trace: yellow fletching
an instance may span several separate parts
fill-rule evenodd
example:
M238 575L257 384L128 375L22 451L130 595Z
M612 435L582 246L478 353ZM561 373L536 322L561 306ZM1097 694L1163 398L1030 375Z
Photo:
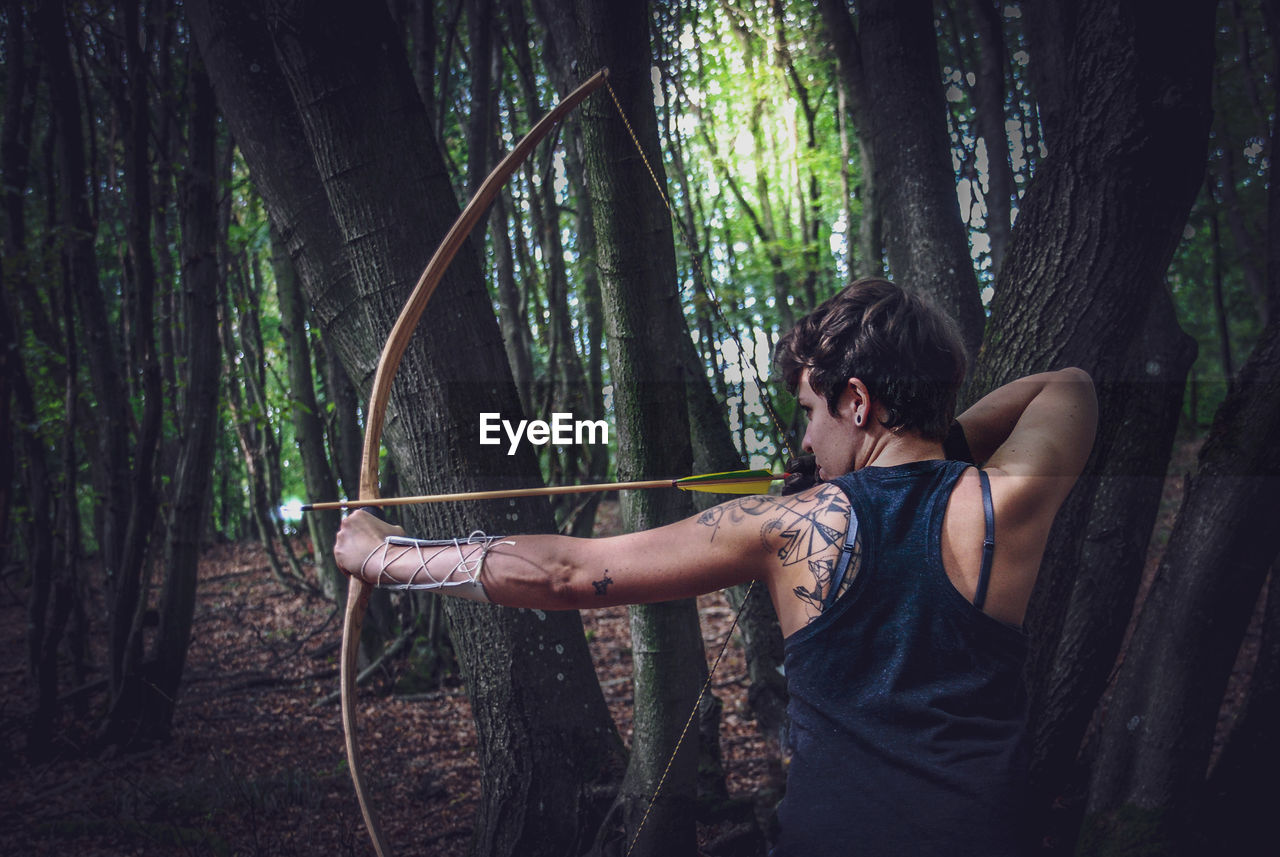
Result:
M686 477L675 481L675 486L683 490L727 494L762 494L768 492L773 481L783 479L786 474L773 474L766 470L742 470Z

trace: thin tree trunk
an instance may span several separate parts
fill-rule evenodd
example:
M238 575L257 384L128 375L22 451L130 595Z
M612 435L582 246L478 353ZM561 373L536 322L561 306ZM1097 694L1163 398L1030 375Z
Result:
M984 143L986 158L986 232L990 242L991 274L997 275L1003 262L1011 231L1012 204L1016 188L1011 164L1004 106L1006 91L1005 79L1006 49L1003 35L1001 7L995 0L968 0L976 21L978 54L977 71L973 88L977 129Z
M295 271L277 230L273 228L271 234L272 263L281 318L281 333L286 345L290 383L292 416L296 444L302 459L304 482L308 496L312 498L337 498L337 483L325 455L324 429L316 396L310 351L305 321L305 304ZM306 521L312 540L318 583L328 598L339 604L345 589L345 577L338 569L333 556L333 542L342 514L335 510L308 514Z
M141 582L136 594L115 604L113 619L122 660L121 680L113 701L108 733L116 738L125 737L142 714L145 691L131 674L142 667L142 616L147 606L153 531L159 510L156 472L164 411L164 399L155 332L155 297L157 289L151 227L150 118L147 63L136 2L124 3L125 58L128 66L128 92L118 110L126 124L124 152L127 251L133 268L134 295L131 324L131 352L136 362L132 372L141 376L142 416L138 426L132 458L133 480L131 509L123 563L126 575L134 576L133 568L141 569L136 578Z
M1209 212L1211 232L1213 311L1216 331L1218 335L1219 357L1224 380L1229 388L1234 375L1231 341L1223 291L1223 251L1219 223L1218 203L1211 199Z
M517 389L522 413L527 416L534 413L533 387L534 383L531 336L524 311L526 303L515 275L515 264L509 229L508 193L500 193L490 214L490 232L494 246L495 277L499 299L499 313L504 345Z
M327 444L332 456L332 463L341 487L341 496L357 497L361 450L361 429L358 418L360 405L356 391L345 368L327 339L321 338L316 341L323 354L323 369L328 399L333 406L332 415L326 427ZM309 324L315 325L314 312L308 312Z
M692 463L684 377L678 344L687 334L676 289L673 238L668 214L657 194L636 194L635 189L652 183L614 106L603 99L583 112L585 161L596 226L597 246L619 436L618 476L625 480L656 472L687 472ZM635 674L635 709L631 761L618 798L627 839L636 855L688 853L693 844L697 735L678 743L705 671L696 608L692 600L631 608L631 628ZM586 2L580 5L578 61L582 68L611 67L610 80L648 158L662 181L656 118L652 104L647 3ZM669 492L631 492L622 502L628 528L643 529L674 521L693 512L686 495Z
M222 275L218 263L218 181L215 151L217 138L216 111L212 90L196 49L191 46L188 65L190 104L187 168L180 210L182 234L183 325L186 331L185 398L182 416L184 441L174 470L173 499L166 535L165 576L159 604L159 622L148 671L151 696L146 706L149 735L168 735L182 679L195 610L198 566L211 492L210 480L217 426L220 357L217 326L209 322L218 314Z
M981 344L985 320L966 236L957 203L931 5L930 0L873 0L860 4L856 30L843 0L821 0L822 14L835 38L856 40L856 49L841 45L841 70L852 77L850 87L859 87L857 128L872 159L873 181L880 195L876 202L883 219L890 274L898 281L928 294L958 322L963 340L973 354Z

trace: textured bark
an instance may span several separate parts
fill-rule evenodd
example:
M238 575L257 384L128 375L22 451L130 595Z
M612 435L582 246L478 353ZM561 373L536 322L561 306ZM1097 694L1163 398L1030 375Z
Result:
M253 4L188 3L192 25L210 68L223 107L275 221L288 242L320 323L358 385L367 390L380 346L430 251L459 212L395 31L379 6L353 10L333 4L273 4L270 33L245 23L259 19ZM473 847L483 854L559 855L578 851L581 837L593 830L592 788L608 778L620 749L593 671L577 615L504 610L450 600L446 607L477 723L484 786ZM526 446L513 458L478 443L477 412L517 413L519 406L474 249L464 247L432 300L427 333L416 338L402 362L385 437L407 492L422 493L537 482L536 462ZM430 534L551 529L547 503L532 502L424 508L408 513L410 530Z
M1027 672L1032 698L1032 782L1046 805L1065 792L1078 791L1077 749L1108 678L1131 616L1181 408L1183 386L1195 352L1194 343L1178 329L1169 296L1161 291L1123 359L1121 370L1099 387L1100 407L1116 421L1143 429L1118 433L1104 446L1098 441L1088 469L1054 526L1038 586L1025 622L1033 641ZM1051 839L1071 842L1077 817L1053 817Z
M689 472L692 462L685 394L687 379L680 358L679 340L688 338L676 285L673 237L668 213L657 195L636 192L652 183L611 100L602 96L583 105L582 126L587 184L596 227L597 251L617 420L619 479L632 479L660 472ZM633 608L631 616L635 677L635 725L630 763L617 804L624 825L624 852L634 843L634 854L688 853L693 847L697 735L686 737L658 795L657 789L705 674L696 610L692 600ZM562 59L575 58L580 69L610 68L610 81L658 177L663 180L650 78L648 11L646 2L607 3L602 0L585 0L571 7L549 3L539 8ZM623 510L628 529L650 528L691 514L692 506L681 492L631 492L624 496Z
M1024 10L1030 28L1054 46L1037 58L1040 78L1055 84L1039 93L1051 150L1023 198L1008 254L996 284L987 336L968 389L981 392L1030 372L1076 364L1090 371L1099 387L1100 429L1086 474L1058 517L1026 619L1032 645L1028 673L1032 700L1033 776L1046 804L1068 787L1080 739L1113 664L1135 592L1167 463L1189 356L1187 338L1177 329L1163 277L1203 175L1210 110L1213 3L1205 0L1170 17L1160 3L1099 1L1081 4L1037 4Z
M1266 822L1277 797L1274 770L1280 747L1272 733L1280 703L1280 642L1276 631L1280 610L1274 575L1280 550L1280 452L1274 440L1280 435L1280 321L1272 312L1253 351L1219 409L1201 452L1195 475L1188 480L1174 527L1127 648L1099 734L1097 758L1092 771L1080 850L1104 854L1133 853L1136 842L1165 854L1245 853L1270 837ZM1248 693L1212 778L1205 781L1223 695L1268 571L1273 576L1263 619L1263 634ZM1280 281L1280 250L1270 247L1267 273L1273 286ZM1268 220L1273 224L1280 220L1280 198L1270 182Z
M326 389L333 408L332 418L327 428L331 453L343 496L357 496L358 484L362 448L361 429L358 418L360 405L356 391L346 370L326 339L321 338L318 343L323 351L323 363ZM313 313L308 313L314 325Z
M1280 448L1274 441L1280 434L1280 323L1269 324L1221 408L1201 452L1197 472L1189 482L1170 539L1130 641L1101 730L1080 845L1085 853L1130 853L1134 842L1172 854L1205 853L1192 837L1203 795L1202 788L1222 696L1263 580L1280 551Z

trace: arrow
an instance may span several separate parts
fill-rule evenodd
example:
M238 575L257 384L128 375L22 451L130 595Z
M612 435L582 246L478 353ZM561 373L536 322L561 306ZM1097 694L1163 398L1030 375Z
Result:
M387 506L572 494L627 490L665 488L675 487L680 490L730 494L766 494L772 482L786 478L786 474L775 474L765 470L740 470L667 479L510 489L360 500L327 501L303 505L300 509L305 512L338 509L351 509L372 506Z

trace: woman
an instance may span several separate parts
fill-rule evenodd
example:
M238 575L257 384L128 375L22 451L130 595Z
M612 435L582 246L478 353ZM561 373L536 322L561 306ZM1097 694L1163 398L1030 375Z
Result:
M790 496L743 497L666 527L599 540L533 535L419 543L368 514L352 514L340 530L335 550L341 567L379 585L420 587L509 606L562 609L662 601L698 595L755 579L767 583L786 641L792 753L775 854L1025 854L1021 800L1026 791L1022 621L1055 515L1084 467L1096 428L1096 403L1089 375L1075 368L1035 375L999 388L951 421L966 361L952 322L924 299L883 279L857 281L801 321L778 345L778 365L809 420L802 448L813 455L820 483ZM982 468L946 458L947 433L967 446Z

